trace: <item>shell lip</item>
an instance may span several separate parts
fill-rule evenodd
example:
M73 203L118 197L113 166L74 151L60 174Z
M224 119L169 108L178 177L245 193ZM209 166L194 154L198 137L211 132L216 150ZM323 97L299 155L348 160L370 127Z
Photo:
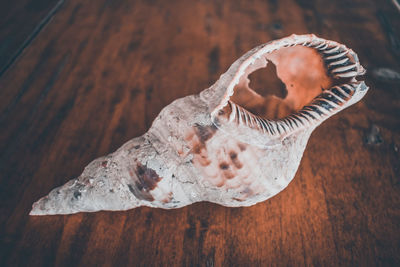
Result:
M225 107L229 105L241 110L244 117L248 117L250 119L237 119L239 123L245 123L247 127L252 128L259 131L273 139L282 140L300 130L311 127L315 128L326 119L340 111L356 103L365 95L369 88L363 81L357 81L358 77L364 75L366 71L359 61L357 54L352 50L341 44L334 41L326 40L318 37L313 34L301 35L294 35L264 44L251 50L241 58L245 58L231 79L220 102L211 112L211 119L217 128L222 128L218 119L218 113ZM259 58L266 54L270 53L281 48L296 46L299 45L315 49L323 58L329 76L335 79L346 79L345 83L333 86L331 88L324 90L300 110L289 115L281 119L268 119L257 116L244 109L234 104L230 99L234 92L234 89L247 68L251 65Z

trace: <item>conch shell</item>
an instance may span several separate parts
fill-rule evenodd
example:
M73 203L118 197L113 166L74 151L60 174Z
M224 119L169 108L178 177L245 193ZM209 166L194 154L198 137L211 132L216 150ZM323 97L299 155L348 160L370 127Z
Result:
M331 116L357 102L365 95L368 89L364 82L355 78L366 73L354 52L341 44L319 38L314 35L293 35L258 46L239 58L217 82L197 95L192 95L176 100L162 110L146 134L129 141L113 153L95 160L88 165L80 176L53 190L34 204L30 215L68 214L104 210L126 210L141 206L169 209L182 207L200 201L207 201L230 207L249 206L270 198L285 188L294 177L310 134L318 125ZM284 99L273 96L263 96L249 88L248 75L258 69L265 67L270 62L275 63L278 77L285 83L288 94Z

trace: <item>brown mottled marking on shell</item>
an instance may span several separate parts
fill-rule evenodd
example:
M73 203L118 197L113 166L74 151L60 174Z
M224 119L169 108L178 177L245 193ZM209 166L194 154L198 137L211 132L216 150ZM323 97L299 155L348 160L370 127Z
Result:
M162 179L153 169L149 168L145 165L137 163L137 165L129 169L129 173L131 177L134 181L134 185L128 183L128 187L131 193L135 195L138 199L150 201L153 201L154 199L150 192L152 190L156 187L158 182Z
M241 151L245 151L247 146L246 145L242 143L238 143L238 146Z
M219 168L221 169L223 176L227 179L231 179L235 177L236 175L231 169L229 164L227 162L223 162L219 164Z
M236 175L233 171L227 170L223 172L224 177L227 179L233 179Z
M219 169L226 170L230 167L229 166L227 162L223 162L221 163L220 163L219 167L221 168Z
M208 157L208 155L206 147L206 142L210 139L211 139L217 130L217 128L213 125L207 126L203 126L199 124L195 124L194 131L194 133L188 134L186 140L191 142L191 151L196 155L195 159L200 165L204 166L208 166L211 162Z
M171 202L171 201L173 197L173 193L171 192L170 191L164 199L162 199L162 200L163 203L167 203Z
M243 153L256 153L251 149L249 149L247 144L242 143L232 139L222 144L217 144L213 142L213 138L219 139L218 135L223 133L219 131L214 125L209 125L205 126L197 124L184 136L193 156L192 161L194 165L201 173L204 180L216 187L237 190L240 196L237 197L237 201L243 201L247 198L257 194L248 187L256 188L259 187L258 181L249 176L252 172L252 165L245 166L240 155ZM216 150L216 144L218 147ZM241 156L245 158L246 156Z
M240 193L243 195L240 197L235 197L231 199L237 201L241 202L244 201L248 198L254 195L256 195L256 191L255 193L251 188L247 187L242 191Z
M229 154L230 158L232 162L236 168L240 169L244 166L243 165L238 159L237 153L233 151L230 151Z
M195 124L195 125L194 129L197 136L202 144L205 145L205 142L211 138L215 133L217 131L217 127L215 125L207 126L203 126L199 124Z

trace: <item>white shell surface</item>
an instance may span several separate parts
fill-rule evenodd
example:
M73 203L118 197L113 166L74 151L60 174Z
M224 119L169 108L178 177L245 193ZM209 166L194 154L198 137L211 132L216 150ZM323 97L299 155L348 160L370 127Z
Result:
M292 36L263 45L251 50L235 62L229 69L215 84L198 95L189 96L176 100L162 110L147 133L129 141L115 152L90 163L79 177L52 191L33 205L30 215L65 214L106 210L125 210L141 206L165 208L178 208L198 201L208 201L231 207L252 205L270 198L285 188L294 177L310 135L317 126L329 117L360 100L366 94L368 87L355 79L365 72L353 51L338 43L321 39L313 35ZM266 118L259 114L254 114L229 99L235 99L235 88L241 87L254 98L259 97L248 86L247 75L259 68L266 66L268 61L275 62L279 68L280 53L270 54L281 49L286 49L295 46L302 46L317 52L322 63L326 68L326 74L332 82L332 87L321 91L300 109L283 118L275 119ZM301 55L294 50L289 59ZM290 103L294 102L295 96L289 92ZM286 73L284 67L280 74L283 78ZM291 60L288 64L298 64ZM281 53L283 57L289 53Z

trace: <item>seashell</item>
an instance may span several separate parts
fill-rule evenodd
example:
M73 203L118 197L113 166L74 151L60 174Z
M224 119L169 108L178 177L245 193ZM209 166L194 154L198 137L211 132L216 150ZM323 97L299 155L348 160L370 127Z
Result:
M341 44L319 38L314 35L293 35L258 46L251 50L234 62L215 84L198 95L192 95L176 100L162 110L146 134L129 141L113 153L95 160L88 165L80 176L53 190L34 204L30 215L68 214L104 210L126 210L141 206L169 209L182 207L200 201L207 201L230 207L250 206L274 196L288 185L295 175L311 132L326 119L360 100L366 93L368 89L364 82L355 78L366 73L354 52ZM286 85L288 93L284 100L274 96L262 96L249 87L249 74L271 62L276 66L278 76Z

